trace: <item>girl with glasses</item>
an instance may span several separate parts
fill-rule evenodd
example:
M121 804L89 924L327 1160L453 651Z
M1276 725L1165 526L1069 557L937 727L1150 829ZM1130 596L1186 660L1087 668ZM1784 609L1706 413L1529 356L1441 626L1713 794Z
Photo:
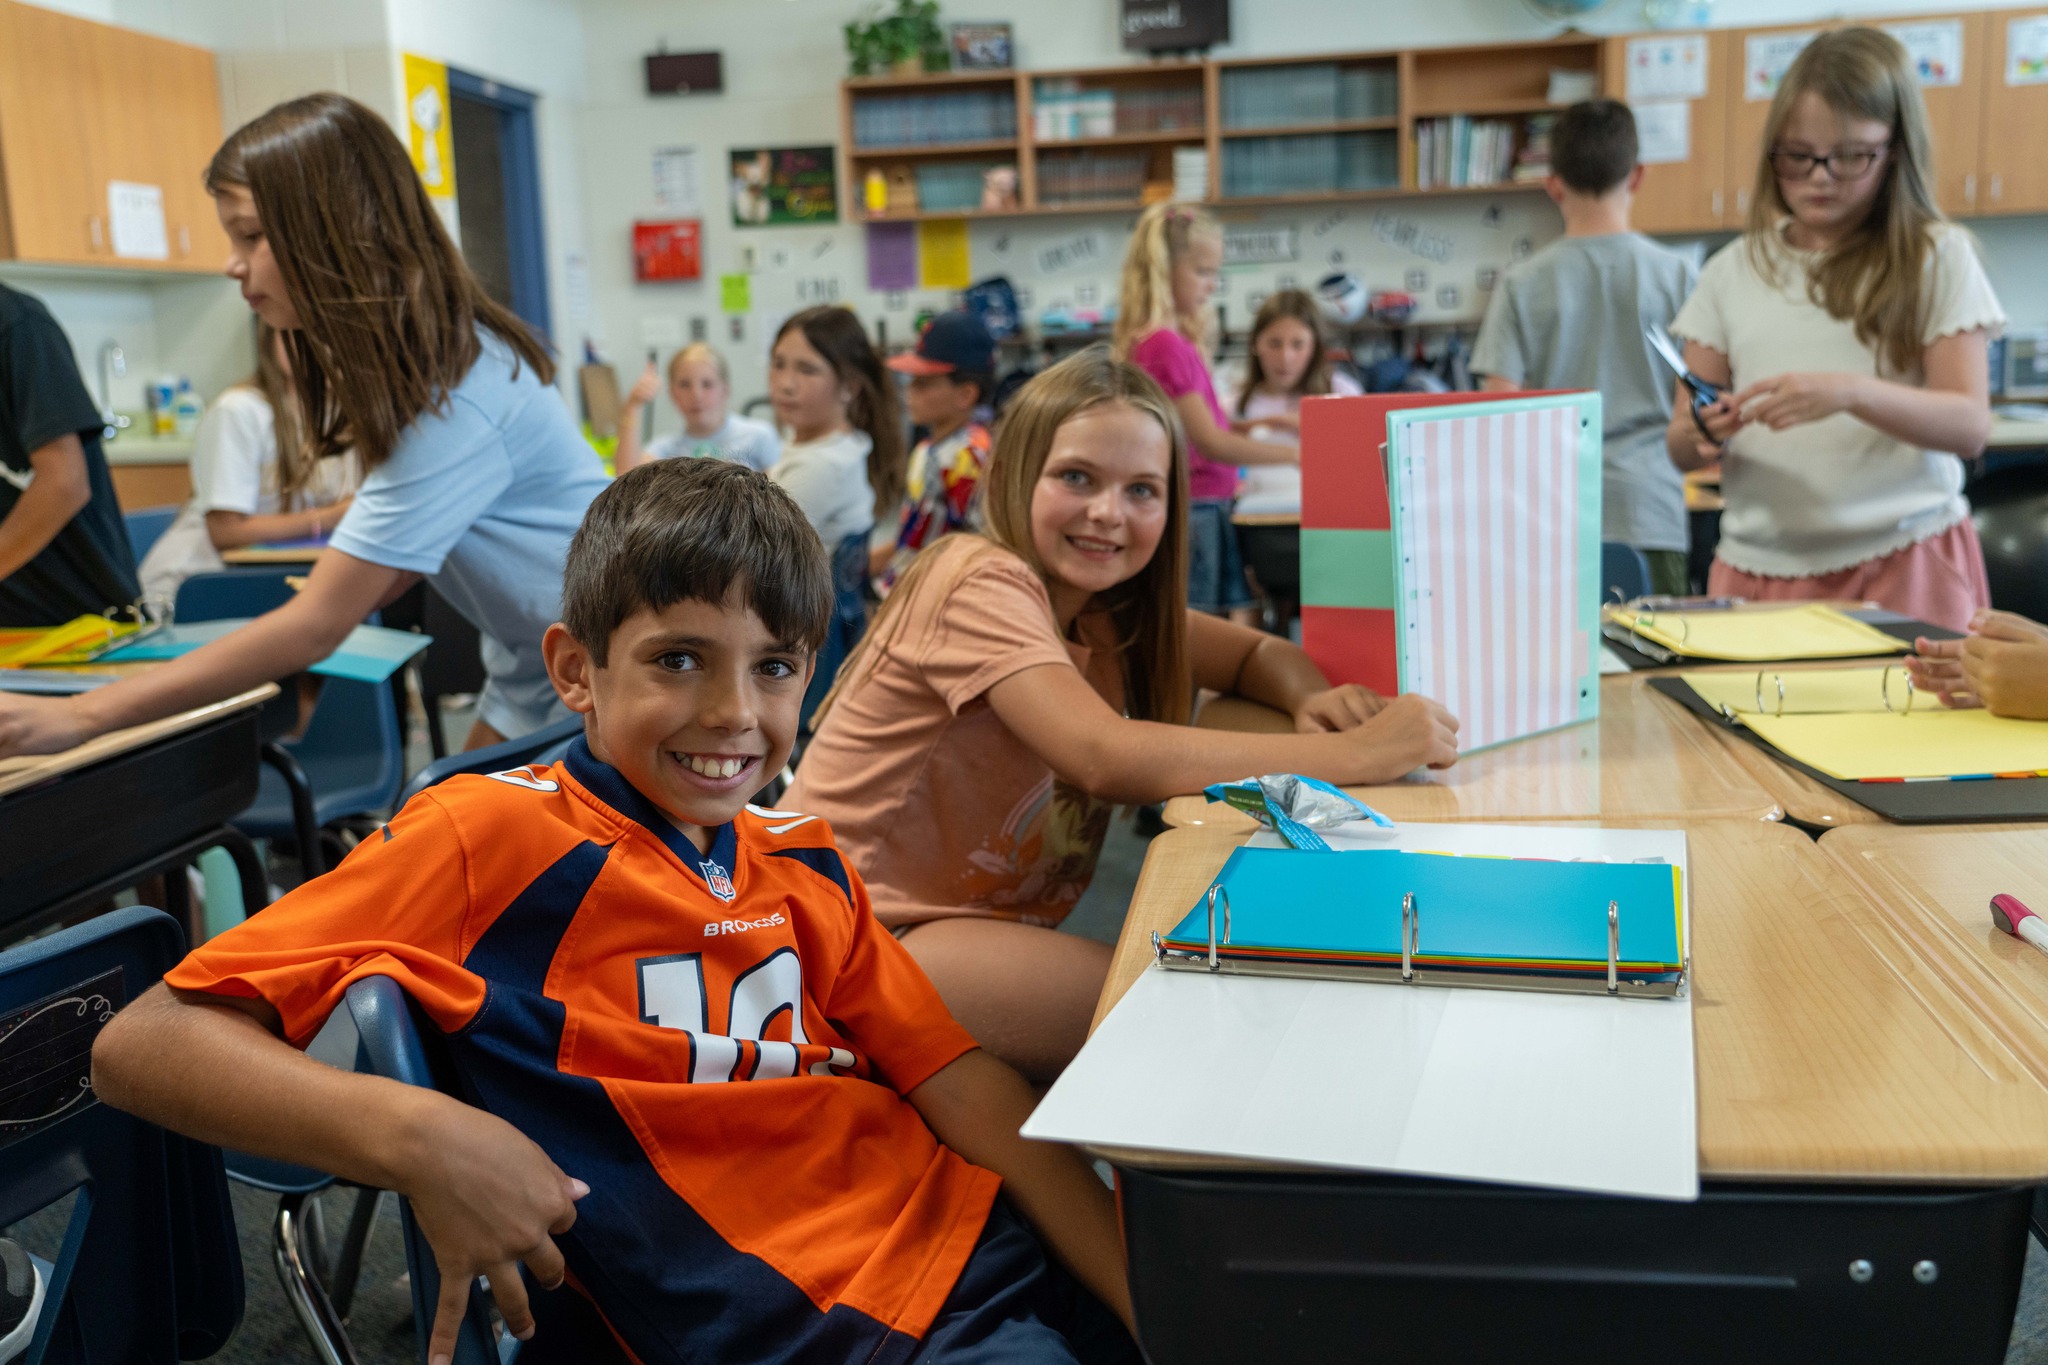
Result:
M1673 323L1692 373L1725 391L1696 423L1682 390L1666 435L1670 457L1684 470L1722 462L1726 508L1707 590L1757 600L1866 598L1921 620L1960 630L1989 602L1984 560L1962 491L1965 461L1982 451L1990 431L1987 348L2005 320L1966 232L1947 222L1933 201L1927 120L1911 62L1898 40L1875 29L1852 27L1819 34L1788 70L1768 114L1748 229L1707 263L1695 291Z

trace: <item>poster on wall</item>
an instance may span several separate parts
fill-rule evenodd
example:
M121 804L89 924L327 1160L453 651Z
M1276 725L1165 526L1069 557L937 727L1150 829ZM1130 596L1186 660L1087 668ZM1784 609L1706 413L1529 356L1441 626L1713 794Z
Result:
M1765 101L1773 98L1786 72L1802 50L1817 35L1811 32L1776 34L1754 34L1747 37L1744 44L1745 68L1744 77L1745 101Z
M693 218L656 221L639 220L633 223L633 246L636 280L644 282L697 280L701 278L701 222Z
M1706 36L1691 33L1687 35L1630 38L1626 45L1626 97L1629 102L1656 100L1689 100L1702 98L1707 94L1708 60Z
M2007 32L2007 64L2005 79L2007 85L2014 86L2048 83L2048 17L2033 16L2008 20Z
M694 146L660 147L652 153L652 178L655 207L663 214L683 218L701 218L702 212L698 151Z
M1636 122L1639 142L1638 161L1644 165L1681 163L1691 159L1690 127L1691 104L1684 100L1660 100L1637 103L1631 106Z
M1961 85L1963 72L1963 25L1959 19L1887 25L1883 29L1905 46L1923 88Z
M430 197L452 202L456 194L447 67L444 63L409 53L403 55L408 142L413 163Z
M730 152L732 217L735 227L798 224L830 224L838 220L835 156L832 146L770 149L735 149Z

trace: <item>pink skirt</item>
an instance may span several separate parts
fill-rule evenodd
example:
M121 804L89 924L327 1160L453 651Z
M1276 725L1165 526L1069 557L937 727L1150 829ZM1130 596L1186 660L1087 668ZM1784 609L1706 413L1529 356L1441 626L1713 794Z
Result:
M1886 555L1820 576L1787 578L1756 575L1734 568L1716 555L1710 570L1708 592L1717 596L1739 596L1755 601L1819 600L1868 600L1897 613L1963 632L1977 610L1990 606L1988 580L1980 542L1971 520L1967 516L1943 532Z

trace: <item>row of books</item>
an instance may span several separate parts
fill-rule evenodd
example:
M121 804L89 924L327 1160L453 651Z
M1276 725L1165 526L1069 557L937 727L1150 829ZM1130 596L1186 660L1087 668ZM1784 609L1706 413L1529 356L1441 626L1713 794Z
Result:
M1236 138L1222 144L1222 193L1227 199L1395 188L1399 181L1398 146L1395 133L1375 132Z
M1306 63L1227 69L1221 75L1222 124L1227 128L1258 128L1394 117L1398 104L1397 72L1392 64L1341 66L1335 63Z
M1033 95L1034 135L1040 142L1146 133L1201 132L1204 122L1203 94L1198 87L1154 89L1123 89L1085 88L1073 78L1046 78L1035 83Z
M1016 103L1013 91L1001 90L858 96L853 103L854 144L859 149L902 147L1015 138L1017 130Z
M1512 119L1478 119L1459 115L1421 120L1416 122L1417 187L1421 189L1468 187L1537 181L1549 175L1549 134L1554 115L1529 116L1520 127Z

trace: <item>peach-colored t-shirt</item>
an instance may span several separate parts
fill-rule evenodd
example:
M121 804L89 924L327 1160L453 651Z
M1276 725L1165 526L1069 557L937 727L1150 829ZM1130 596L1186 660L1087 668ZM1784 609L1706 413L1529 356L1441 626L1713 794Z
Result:
M1121 670L1106 616L1083 616L1076 626L1087 645L1061 638L1042 580L1020 558L977 537L960 535L924 551L945 558L928 566L896 609L881 655L848 662L858 680L841 693L802 758L795 783L778 805L828 819L841 849L864 878L876 915L891 927L963 914L1058 924L1089 885L1112 808L1065 783L998 718L985 697L992 686L1024 670L1050 665L1077 670L1116 711L1124 709Z

